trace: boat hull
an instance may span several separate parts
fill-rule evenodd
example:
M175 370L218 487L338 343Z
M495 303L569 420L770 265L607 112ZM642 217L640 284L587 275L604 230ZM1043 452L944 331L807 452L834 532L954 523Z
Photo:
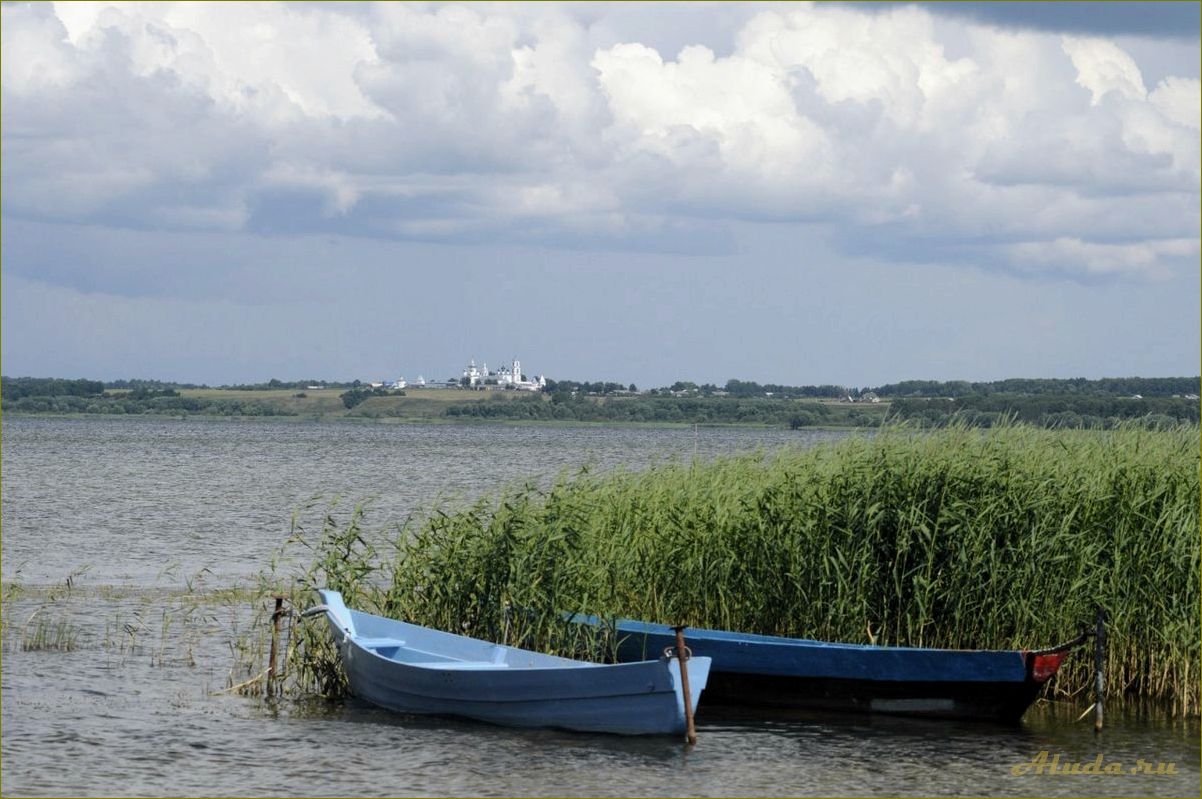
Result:
M335 592L322 591L329 626L338 646L352 694L366 701L399 713L461 717L505 726L553 728L632 735L683 733L687 724L679 661L665 658L621 664L595 664L554 657L433 630L347 609ZM710 659L698 656L687 661L693 711L706 684Z
M684 733L685 727L683 703L678 692L679 666L676 662L658 661L581 669L482 672L411 667L395 663L355 645L343 646L343 663L353 695L379 706L400 713L462 717L504 726L553 728L630 735ZM690 662L690 685L705 684L707 662L699 659Z
M852 645L691 628L685 632L693 654L710 657L713 663L703 704L871 713L946 719L978 719L1015 723L1037 698L1044 684L1054 673L1067 650L1036 653L1013 650L985 651ZM618 661L636 660L672 644L675 631L662 625L622 620L616 622L619 638Z
M715 672L711 674L705 696L705 706L743 706L789 710L809 710L880 714L938 719L993 720L1005 723L1017 722L1038 696L1043 685L1032 682L925 682L921 681L895 682L876 680L779 676Z

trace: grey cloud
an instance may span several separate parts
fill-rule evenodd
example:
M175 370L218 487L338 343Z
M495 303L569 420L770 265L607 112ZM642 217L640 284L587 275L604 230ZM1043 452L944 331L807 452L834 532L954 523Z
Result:
M1141 0L1134 2L1058 2L1007 0L1007 2L936 2L919 4L936 14L965 18L988 24L1014 28L1100 35L1142 35L1185 39L1198 37L1202 16L1199 4L1191 2L1152 2ZM874 3L856 4L870 9Z
M1127 146L1121 108L1112 113L1111 105L1120 105L1125 101L1107 98L1102 109L1086 109L1071 118L1051 108L1029 113L1009 137L989 144L973 167L974 178L1000 186L1037 185L1067 188L1082 196L1119 198L1130 195L1184 192L1191 193L1197 190L1197 174L1193 170L1178 168L1169 152L1142 152Z
M1082 150L1072 141L1060 136L1031 136L1028 148L1021 150L1014 146L996 148L986 153L974 171L974 177L999 186L1038 185L1063 186L1087 196L1112 197L1134 194L1191 191L1194 183L1190 176L1172 173L1172 156L1162 153L1134 153L1119 149L1112 151L1109 157L1099 159L1096 152Z
M255 84L235 105L207 93L177 65L139 73L137 28L103 30L88 46L52 43L80 74L60 86L22 93L5 84L3 210L7 217L154 229L240 229L260 236L291 237L315 234L407 241L538 244L561 248L684 253L732 252L729 224L741 221L822 223L836 227L847 250L897 260L925 257L1005 267L1007 244L1042 237L1100 241L1118 229L1126 236L1196 237L1197 186L1194 153L1179 165L1167 152L1132 149L1121 125L1125 106L1109 95L1095 108L1066 56L1050 37L1030 41L1030 57L1043 71L1028 93L1005 97L1005 66L978 59L949 100L919 85L908 42L885 40L867 50L865 73L878 87L853 85L858 76L827 69L823 86L813 66L770 65L793 108L754 107L756 86L736 85L735 71L761 56L736 50L732 58L617 66L644 70L629 81L626 109L592 62L598 41L647 13L598 5L573 13L500 5L425 9L416 5L348 10L371 29L378 57L354 66L353 83L381 114L374 117L306 113L279 85ZM986 112L1002 116L1010 131L985 146L970 138ZM156 22L149 40L169 50L192 36ZM689 115L724 90L735 97L706 118ZM952 68L942 61L928 76L937 90ZM678 95L643 96L656 79ZM820 153L789 161L793 145ZM778 124L791 113L798 128L781 131ZM794 11L827 16L834 5ZM68 281L70 267L44 267ZM81 288L100 278L78 276Z
M4 93L5 157L3 210L10 215L141 227L238 227L240 189L263 167L270 146L262 131L242 119L219 112L210 97L181 85L174 73L161 71L145 76L132 75L127 61L128 42L120 32L109 30L80 77L67 91L45 90L30 94Z

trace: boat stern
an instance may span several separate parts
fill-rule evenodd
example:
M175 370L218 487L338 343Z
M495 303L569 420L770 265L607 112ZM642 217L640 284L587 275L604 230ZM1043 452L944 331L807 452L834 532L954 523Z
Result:
M313 610L324 610L332 629L339 634L338 638L354 637L356 633L355 626L351 612L345 603L341 594L337 591L326 589L317 589L323 604Z
M1026 652L1028 672L1031 680L1042 685L1048 681L1057 674L1069 651L1045 652L1041 653L1035 652Z
M702 693L708 681L712 661L711 657L693 656L686 660L691 709L692 714L696 714L698 704ZM666 658L675 693L680 722L682 730L685 722L685 701L680 661L676 657Z

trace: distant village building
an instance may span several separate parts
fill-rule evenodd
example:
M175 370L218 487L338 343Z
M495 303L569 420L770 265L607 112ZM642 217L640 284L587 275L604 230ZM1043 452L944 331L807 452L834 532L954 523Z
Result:
M467 386L473 387L483 383L487 374L487 367L486 363L480 368L477 367L473 358L463 373L463 377L467 379Z
M879 397L873 392L868 391L858 395L858 396L849 393L840 401L851 403L860 402L879 403L880 401Z
M532 391L538 391L546 387L546 379L542 374L531 380L526 380L522 374L520 362L516 357L508 367L503 367L493 373L489 371L486 363L482 362L480 367L476 366L474 359L470 360L469 364L462 374L462 381L467 387L475 388L495 385L500 388L505 388Z

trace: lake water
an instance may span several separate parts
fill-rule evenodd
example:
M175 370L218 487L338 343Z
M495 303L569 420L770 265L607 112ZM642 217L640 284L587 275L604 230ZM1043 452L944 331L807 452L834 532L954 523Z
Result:
M5 795L543 795L897 795L1198 796L1200 725L1114 707L1099 738L1072 703L1040 704L1016 727L838 716L751 718L705 712L698 717L699 745L689 750L674 740L501 729L473 723L398 716L355 702L271 702L222 693L233 661L229 643L254 611L238 599L196 601L197 593L243 584L261 570L288 534L292 513L315 496L373 500L369 523L381 528L443 498L466 499L528 477L543 479L584 464L607 469L832 440L843 433L740 429L371 425L308 422L16 417L3 419L3 506L4 648L0 682L0 791ZM1097 776L1012 773L1042 752L1068 762L1120 763L1127 771L1141 759L1175 773ZM69 622L73 651L21 649L42 628L52 638L59 622Z

